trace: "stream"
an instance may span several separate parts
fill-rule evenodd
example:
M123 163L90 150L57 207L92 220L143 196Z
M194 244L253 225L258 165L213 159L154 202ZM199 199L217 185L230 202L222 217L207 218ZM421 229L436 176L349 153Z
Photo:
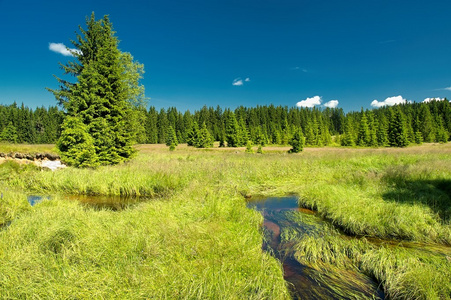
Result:
M297 196L288 197L251 199L246 205L261 212L264 218L263 229L265 237L262 249L269 252L282 262L284 273L284 277L288 284L293 299L384 299L384 292L378 288L378 284L369 277L352 267L341 269L331 266L324 266L320 268L300 263L295 257L295 245L302 237L311 236L318 238L322 238L328 235L330 231L330 225L315 214L315 212L308 209L299 208Z

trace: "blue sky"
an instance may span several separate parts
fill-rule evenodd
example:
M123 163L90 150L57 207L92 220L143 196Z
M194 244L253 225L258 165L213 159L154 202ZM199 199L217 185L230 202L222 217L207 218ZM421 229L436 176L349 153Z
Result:
M337 106L349 111L408 101L420 102L430 97L451 98L451 23L449 17L451 10L451 1L351 0L347 1L323 0L237 0L96 1L0 1L0 26L1 30L0 65L0 104L23 103L30 107L56 105L56 100L44 87L57 88L57 83L52 74L61 75L58 63L72 59L50 49L50 43L62 43L70 48L79 24L84 26L85 18L94 11L98 19L108 13L120 40L120 50L132 53L135 59L144 64L146 73L143 81L150 104L158 108L174 106L181 111L198 109L205 105L227 107L266 105Z

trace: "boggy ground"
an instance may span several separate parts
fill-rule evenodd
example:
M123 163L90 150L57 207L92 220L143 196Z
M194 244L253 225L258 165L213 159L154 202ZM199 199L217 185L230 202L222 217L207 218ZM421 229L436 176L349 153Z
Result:
M266 149L264 155L244 153L244 149L196 149L180 146L172 152L162 145L138 145L139 153L132 161L118 166L80 170L69 168L52 172L24 166L0 165L0 223L11 224L0 231L0 298L145 298L284 299L289 297L280 262L262 251L261 214L246 208L244 195L299 195L301 205L315 209L340 230L350 235L357 235L361 239L339 240L332 235L329 239L305 239L296 244L295 258L321 268L324 263L339 267L350 262L381 282L387 295L392 298L449 299L451 292L451 227L450 222L451 144L431 144L400 149L385 149L306 148L301 154L286 154L283 148ZM100 210L62 199L64 194L141 196L152 199L121 211ZM364 244L366 238L388 239L396 242L421 243L431 249L435 247L441 251L410 251L385 245L375 247ZM30 208L26 200L26 194L56 195Z

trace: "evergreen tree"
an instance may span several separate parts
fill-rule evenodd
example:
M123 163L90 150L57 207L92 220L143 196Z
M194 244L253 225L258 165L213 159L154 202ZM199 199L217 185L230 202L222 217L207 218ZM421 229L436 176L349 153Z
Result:
M279 145L283 144L282 143L282 136L279 130L277 129L276 128L273 132L272 140L272 144Z
M436 137L436 142L442 143L446 143L448 140L449 136L447 131L444 127L442 119L439 116L437 124L438 122Z
M256 145L260 145L264 146L266 142L265 140L266 140L264 135L260 126L258 126L255 131L255 135L254 142Z
M88 133L87 125L83 123L80 119L76 117L68 116L62 125L62 134L57 143L57 147L61 152L61 158L67 165L77 167L94 167L99 164L98 157L96 154L93 139Z
M422 144L423 140L423 139L422 135L420 131L416 131L418 132L415 132L415 143L418 144Z
M5 141L12 143L17 143L18 141L18 136L16 127L10 122L2 131L0 136L0 140Z
M167 137L166 136L168 130L169 124L169 122L167 118L167 114L164 108L161 108L157 118L158 134L158 143L161 143L159 144L165 143Z
M379 118L379 120L377 130L377 140L378 146L387 146L389 142L388 141L388 123L384 113L382 113Z
M235 114L231 111L230 110L227 114L225 126L225 135L228 148L229 147L238 147L240 142L239 139L240 139L239 134L239 125L236 119Z
M316 136L315 138L314 130L311 124L309 123L307 123L306 131L306 135L305 140L306 145L312 146L315 145L316 141Z
M419 110L420 128L421 133L422 131L423 137L423 141L427 143L433 142L435 139L434 128L434 124L432 116L429 107L426 103L422 103Z
M448 133L448 135L451 139L451 102L445 98L444 100L440 102L440 110L443 117L444 124L443 124L445 129Z
M399 106L394 107L396 108L389 107L390 114L390 118L388 131L389 145L395 147L405 147L409 145L409 143L406 126L405 121L405 117L402 112Z
M178 145L178 142L175 130L174 129L170 124L167 130L166 137L166 146L169 146L174 145L174 147Z
M225 144L226 137L225 136L225 130L226 129L222 128L219 138L219 147L223 147L227 146Z
M252 142L249 140L248 140L246 145L246 149L245 152L248 153L252 153L254 152L252 148Z
M77 50L72 53L78 61L62 65L65 73L77 76L77 82L73 83L57 78L60 84L60 90L51 90L68 115L74 117L85 125L88 134L92 137L97 159L100 165L115 164L130 159L134 152L132 145L136 137L136 123L131 119L138 115L134 109L141 106L138 99L144 89L137 84L142 66L134 63L130 54L121 52L118 48L118 40L112 28L112 24L107 16L100 20L95 20L94 12L86 21L87 30L80 27L81 34L77 34L77 41L72 42ZM76 155L73 151L65 153L65 147L58 149L68 159L68 155Z
M289 150L289 153L298 153L302 151L305 143L305 139L302 132L301 128L299 128L295 130L295 131L292 138L290 139L289 143L292 147L293 148Z
M146 134L147 138L147 143L153 144L157 144L158 142L158 126L157 128L158 122L158 113L155 108L156 107L150 107L149 111L147 113L145 125Z
M369 146L371 141L371 137L367 118L365 113L362 108L361 112L362 116L360 122L360 124L357 139L357 145L360 146Z
M348 117L345 122L344 127L344 132L342 137L341 138L341 145L344 146L355 146L354 137L351 119Z
M188 109L183 115L182 119L184 132L181 133L184 141L185 142L189 144L189 138L188 136L191 131L192 134L194 124L194 120L192 115L190 111ZM191 145L189 146L192 146L192 142Z
M239 122L237 123L239 124L238 129L238 146L244 146L246 145L248 140L249 140L249 134L244 119L241 118Z
M187 145L190 146L195 146L198 139L199 134L199 130L198 125L196 121L194 121L194 122L187 134Z
M369 146L373 147L377 147L378 145L377 135L378 121L376 120L372 111L368 111L367 115L368 119L368 123L370 132L370 142Z
M415 141L415 133L413 129L412 122L412 117L413 116L409 115L405 117L406 131L409 142L410 143L414 143Z
M321 141L321 146L326 146L331 144L332 142L332 138L330 134L329 130L325 122L321 122L320 128L319 133L320 131Z
M198 148L208 148L213 147L213 143L214 143L213 139L209 131L206 126L205 121L202 125L201 129L199 131L196 139L194 145Z

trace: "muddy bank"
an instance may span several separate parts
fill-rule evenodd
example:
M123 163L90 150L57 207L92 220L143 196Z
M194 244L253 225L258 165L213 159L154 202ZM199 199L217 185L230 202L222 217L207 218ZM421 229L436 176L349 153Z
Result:
M61 163L59 154L47 153L24 153L14 152L4 153L0 152L0 164L7 161L14 161L20 164L30 164L30 163L42 168L47 168L52 170L52 171L57 169L67 167Z
M27 160L33 161L38 160L48 160L53 161L61 159L59 158L61 157L57 154L51 153L24 153L14 152L4 153L0 152L0 158L8 159Z

